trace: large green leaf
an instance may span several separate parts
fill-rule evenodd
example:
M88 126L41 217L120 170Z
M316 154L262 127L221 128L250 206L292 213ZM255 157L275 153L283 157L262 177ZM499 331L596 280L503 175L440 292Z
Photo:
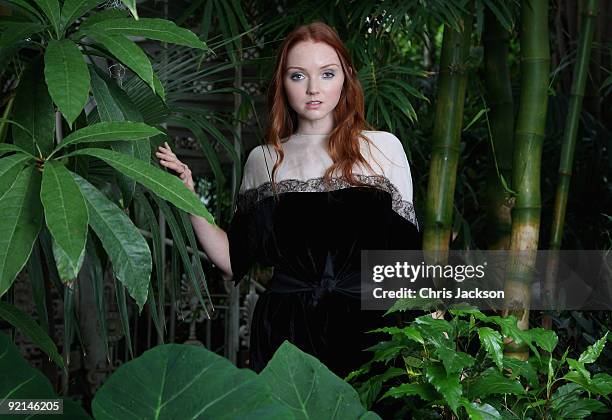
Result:
M11 187L0 200L0 253L0 297L4 294L10 287L16 276L27 262L33 246L40 229L42 220L42 209L39 197L40 185L40 175L32 165L24 169L19 175Z
M142 36L147 38L175 44L188 46L201 49L208 49L205 43L198 38L194 33L187 29L179 27L173 22L168 20L153 18L142 18L137 21L130 18L122 18L102 21L88 27L103 31L111 35L134 36Z
M457 411L462 393L462 388L459 379L459 374L447 375L445 368L440 364L431 364L426 367L426 378L444 398L455 414Z
M27 314L16 307L8 303L0 301L0 318L5 320L18 329L51 358L60 368L64 369L65 367L63 360L57 349L56 345L43 329Z
M361 405L357 392L353 387L335 375L324 365L314 357L301 351L286 340L279 348L259 376L258 381L262 387L267 386L278 402L291 410L292 418L305 419L355 419L364 415L366 411Z
M61 12L60 23L60 30L63 31L78 18L86 13L104 2L104 0L66 0L63 5Z
M15 181L25 163L32 159L32 157L22 153L18 153L2 159L0 159L0 199L6 193Z
M122 35L112 35L97 28L97 24L84 30L86 34L104 46L115 58L133 71L140 77L155 91L153 75L153 71L150 60L141 48L134 42Z
M138 122L120 121L105 121L87 126L70 134L55 148L54 153L70 145L81 143L85 143L105 141L128 141L144 139L160 134L159 130L146 124Z
M51 96L70 126L71 126L81 112L88 99L90 82L89 74L83 56L74 42L67 39L60 40L62 41L51 40L48 45L45 55L45 79Z
M275 403L272 397L266 389L253 380L258 376L250 369L238 369L228 360L202 347L190 345L166 344L147 351L141 356L123 365L108 379L95 395L92 405L93 414L97 420L113 419L142 419L146 418L167 419L238 419L256 418L279 419L291 418L287 410Z
M30 65L22 77L16 93L13 109L13 120L28 130L27 131L14 124L12 128L13 140L16 145L21 147L30 153L38 155L38 151L34 144L35 141L43 156L47 156L52 151L55 132L55 111L45 83L42 58L36 58Z
M60 29L60 8L58 0L34 0L43 12L53 27L57 36L59 37Z
M134 360L123 365L108 379L96 394L92 404L92 410L96 419L130 419L151 418L164 419L189 418L220 419L345 419L380 419L377 415L362 408L354 389L332 373L313 357L302 352L286 341L278 350L266 368L259 376L247 369L238 369L226 359L202 347L189 345L168 344L155 347Z
M47 161L44 166L41 191L41 200L43 204L46 224L55 242L60 249L54 248L54 253L60 278L65 282L73 281L77 276L82 265L87 237L89 215L86 204L81 191L68 170L63 164L55 161Z
M154 167L149 164L122 154L108 150L93 148L87 148L72 152L69 156L80 155L88 155L101 159L122 173L142 184L158 196L169 201L177 207L192 214L200 216L204 218L211 223L214 223L214 219L204 206L197 196L188 190L180 180L179 178Z
M0 402L8 398L13 399L63 399L63 414L53 415L53 418L74 420L87 419L92 419L80 405L69 398L57 396L53 391L53 387L49 381L42 372L32 367L21 355L21 351L11 340L6 334L0 332L0 372L2 372L0 383Z
M89 223L104 247L112 263L114 272L116 276L126 288L141 310L146 301L152 266L151 254L147 243L138 230L123 211L106 197L96 188L80 176L72 174L84 195L89 211Z
M482 399L491 394L506 394L521 395L526 392L520 382L517 380L507 378L498 371L493 368L489 368L478 377L469 387L469 394Z
M500 333L488 327L482 327L478 329L478 334L480 341L482 345L498 367L501 370L503 366L503 354L502 347L503 343L502 338Z

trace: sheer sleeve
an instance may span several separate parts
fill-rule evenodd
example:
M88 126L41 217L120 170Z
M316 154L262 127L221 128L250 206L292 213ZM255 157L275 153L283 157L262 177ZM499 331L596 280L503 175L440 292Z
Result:
M229 226L227 232L229 247L230 263L233 276L233 281L236 286L248 272L252 266L256 261L256 257L259 246L259 238L256 213L256 209L249 204L249 197L257 184L260 170L258 163L261 152L261 147L259 146L252 150L248 157L244 167L242 180L232 218Z
M389 140L389 150L393 164L388 167L387 175L394 188L392 211L389 228L390 232L390 248L400 250L422 249L422 237L413 202L413 188L412 177L409 163L401 141L392 134Z

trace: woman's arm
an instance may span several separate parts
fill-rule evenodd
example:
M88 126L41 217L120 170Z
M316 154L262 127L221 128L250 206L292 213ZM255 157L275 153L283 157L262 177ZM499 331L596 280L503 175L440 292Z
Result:
M190 214L190 219L197 237L202 247L204 252L213 264L221 270L223 279L227 281L231 280L233 276L231 269L228 237L226 232L217 226L211 224L204 218ZM180 161L172 151L167 143L163 143L166 145L158 148L156 155L162 166L175 171L188 189L195 194L194 183L191 172L188 166Z

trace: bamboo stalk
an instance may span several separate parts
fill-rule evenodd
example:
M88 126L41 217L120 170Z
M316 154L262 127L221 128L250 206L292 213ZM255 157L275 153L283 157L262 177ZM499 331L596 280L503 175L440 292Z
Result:
M555 251L560 249L563 236L564 226L577 137L581 112L587 80L594 33L597 21L598 5L598 0L588 0L584 9L576 62L573 73L573 78L567 115L564 129L559 169L559 179L557 185L550 240L549 249ZM547 266L545 286L545 293L550 297L554 292L554 285L558 270L559 261L556 253L551 253ZM543 320L543 325L546 329L551 327L551 316L545 316Z
M471 14L463 15L463 27L461 32L457 32L449 26L445 24L442 44L434 129L431 161L425 207L425 221L423 231L423 251L429 251L425 255L433 258L432 263L443 261L449 248L452 225L453 205L459 154L465 94L468 68L466 63L469 53L472 24ZM439 259L431 254L439 254Z
M515 146L512 185L517 194L515 205L512 212L512 229L510 245L511 253L506 275L505 293L507 305L506 315L511 314L517 317L518 327L524 330L528 328L529 322L530 292L530 282L534 267L539 238L541 203L540 181L542 146L545 134L550 62L548 23L548 0L523 0L521 7L521 32L520 36L521 54L521 94L515 134ZM525 344L507 343L505 350L507 356L527 360L529 353Z
M511 197L498 175L498 170L510 188L512 172L512 164L514 141L514 121L513 102L508 62L508 55L510 34L499 22L492 12L487 8L485 12L485 17L483 37L485 74L485 80L487 96L488 116L490 124L492 145L487 176L487 225L489 229L488 240L490 250L509 249L511 228Z

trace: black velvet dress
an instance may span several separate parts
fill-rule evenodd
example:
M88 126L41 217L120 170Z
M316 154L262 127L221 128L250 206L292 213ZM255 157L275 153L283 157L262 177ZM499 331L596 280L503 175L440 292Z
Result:
M376 147L372 149L364 145L361 152L375 170L380 165L375 173L359 169L353 171L358 179L369 186L353 186L340 178L335 178L327 186L323 181L324 171L332 162L326 151L327 135L293 135L283 145L285 157L277 176L277 192L273 193L269 178L274 162L275 151L267 146L259 146L252 151L247 161L236 210L228 232L231 265L236 285L255 262L274 267L272 280L257 302L251 327L250 352L250 367L257 372L263 369L281 343L288 340L304 351L315 356L341 378L369 359L372 355L362 350L378 342L376 335L363 333L386 323L381 312L360 310L360 264L361 250L418 249L422 243L412 203L412 184L409 166L401 143L394 135L385 132L363 131Z

